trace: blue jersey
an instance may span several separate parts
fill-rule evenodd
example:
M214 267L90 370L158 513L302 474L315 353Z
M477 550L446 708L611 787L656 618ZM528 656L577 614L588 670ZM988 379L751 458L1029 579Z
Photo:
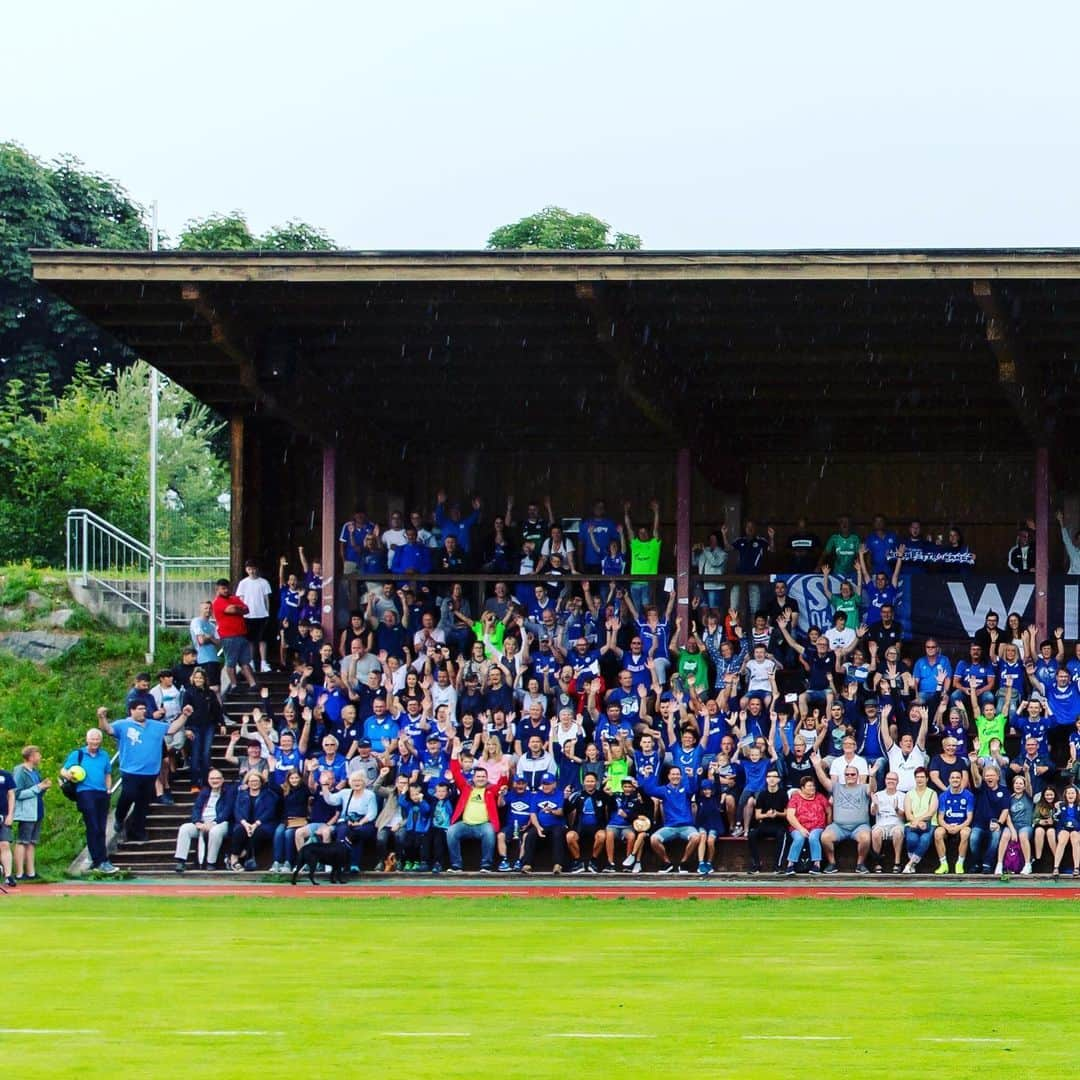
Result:
M681 769L685 784L692 795L696 794L700 780L704 755L702 749L696 745L688 750L680 745L671 749L671 763Z
M1040 656L1035 659L1034 674L1035 678L1048 690L1053 686L1056 680L1056 674L1059 668L1058 662L1055 658L1045 659Z
M664 826L669 827L683 827L692 826L694 822L694 812L692 802L692 793L685 781L678 785L666 784L658 787L652 784L642 784L648 794L660 800L664 816Z
M644 651L635 656L632 652L628 651L623 654L622 661L622 669L630 672L632 676L632 690L636 693L639 686L644 686L647 690L651 687L652 677L647 665L648 656Z
M586 672L596 676L599 672L600 652L595 649L589 649L583 654L576 649L572 649L567 655L567 663L572 669L575 680Z
M594 740L597 746L602 749L605 743L617 743L621 734L629 739L633 738L633 722L625 718L626 714L616 723L612 724L606 716L597 724L594 734ZM632 698L635 704L638 700L634 694ZM636 719L638 715L636 711L631 716ZM631 701L631 696L627 696L626 702Z
M619 706L621 716L630 720L631 725L640 720L640 696L634 691L627 692L618 687L609 693L607 700L609 704L615 704ZM598 746L601 743L597 739Z
M510 789L505 796L506 821L505 828L507 833L511 836L519 835L525 828L534 809L536 802L535 794L528 790L521 792Z
M768 549L768 541L764 538L757 536L751 537L743 536L736 539L731 545L737 556L736 574L758 574Z
M621 554L615 555L605 555L601 563L601 572L602 576L621 576L625 574L626 570L626 562L625 557Z
M1080 830L1080 804L1067 805L1062 801L1054 810L1054 822L1058 829L1070 832Z
M971 792L967 790L956 792L947 789L938 796L938 809L939 820L948 825L959 825L964 823L969 814L973 814L975 807L975 799Z
M1055 726L1072 726L1080 713L1080 692L1071 681L1063 691L1055 685L1047 689L1047 702Z
M748 759L741 759L739 763L743 778L743 790L750 791L760 791L766 788L765 777L771 763L769 758L764 756L754 763Z
M564 801L563 793L557 788L550 792L540 790L534 793L535 807L534 812L542 829L553 825L563 824L564 820L562 815L556 812L563 809Z
M889 575L890 552L895 552L898 543L896 535L892 531L887 531L882 535L872 531L867 537L865 542L870 558L870 574L884 573Z
M295 746L291 751L285 751L277 748L272 752L278 766L272 772L272 779L279 787L283 785L290 771L295 769L303 775L304 770L303 761L303 756Z
M335 754L333 758L328 758L325 753L319 755L315 758L316 764L315 773L316 783L320 772L328 770L333 773L335 785L344 782L347 776L348 762L341 754Z
M667 656L670 650L670 626L665 622L660 622L654 627L644 620L638 620L637 625L638 633L642 641L642 650L646 657L651 653L654 639L657 643L656 650L654 655L659 658L663 658Z
M659 774L662 758L660 751L655 749L647 754L639 750L634 750L632 758L634 769L634 775L640 778L649 778L655 781Z
M988 682L995 676L995 668L988 663L982 662L977 663L963 659L956 665L955 676L961 680L961 684L966 693L969 686L969 679L975 680L972 685L978 687Z
M102 747L93 755L85 748L71 752L65 760L62 767L68 769L79 764L85 771L85 779L77 784L78 791L108 792L107 779L111 772L110 756ZM4 786L2 777L11 775L0 772L0 818L6 814L7 802L6 796L7 790Z
M1037 739L1040 754L1048 754L1049 750L1047 734L1050 726L1046 718L1041 715L1033 719L1029 717L1018 715L1013 722L1013 726L1024 739L1031 737Z
M1024 669L1023 664L1019 659L1013 663L1008 663L1002 658L996 662L995 671L999 690L1004 691L1010 684L1012 688L1012 701L1013 707L1019 701L1023 693L1024 683Z
M141 725L130 719L115 721L112 726L114 735L118 741L120 771L135 775L155 775L160 771L163 745L169 727L164 721L148 720Z
M864 608L864 620L866 624L871 626L881 621L881 609L886 606L890 606L895 609L899 593L896 587L889 584L879 589L873 583L869 583L863 588Z

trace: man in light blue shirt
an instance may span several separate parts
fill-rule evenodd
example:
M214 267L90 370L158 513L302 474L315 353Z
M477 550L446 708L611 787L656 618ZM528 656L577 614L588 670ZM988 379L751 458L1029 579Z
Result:
M124 822L130 810L131 818L126 838L133 842L146 842L146 813L156 793L155 788L161 769L164 742L167 736L174 734L183 728L193 710L190 705L185 707L171 723L146 718L146 707L141 701L134 701L131 706L131 713L127 719L110 722L104 706L97 711L102 731L118 739L122 792L116 808L116 826L118 831L124 827Z
M117 873L116 869L108 859L106 844L106 828L109 808L112 764L110 756L103 747L103 732L97 727L88 730L85 737L85 748L74 750L67 756L60 771L61 780L72 780L70 770L76 766L81 767L85 775L81 781L75 781L76 793L75 802L83 818L92 869L108 874Z

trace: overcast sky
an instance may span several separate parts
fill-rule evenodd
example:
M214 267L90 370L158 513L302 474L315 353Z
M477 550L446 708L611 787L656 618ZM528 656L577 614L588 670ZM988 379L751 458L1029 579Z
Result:
M138 202L159 201L162 227L174 237L189 217L241 208L256 231L295 216L324 227L342 247L367 248L481 248L492 228L552 203L597 214L618 230L638 232L649 249L913 246L1080 245L1080 94L1075 57L1080 31L1080 6L1069 3L932 2L880 3L572 2L294 3L190 0L180 4L39 2L5 6L0 34L0 139L14 139L42 158L72 152L92 168L118 179Z

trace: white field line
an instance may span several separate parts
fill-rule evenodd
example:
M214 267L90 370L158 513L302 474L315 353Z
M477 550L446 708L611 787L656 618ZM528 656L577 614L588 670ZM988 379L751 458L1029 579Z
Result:
M1024 1042L1023 1038L970 1037L954 1037L919 1037L918 1041L938 1043L997 1044L1003 1044L1019 1042Z
M750 1034L741 1036L743 1040L752 1041L799 1041L822 1042L849 1041L851 1036L815 1035L787 1035Z
M572 1032L558 1032L554 1033L545 1033L544 1037L549 1038L590 1039L639 1039L653 1037L644 1033L594 1033Z
M454 1031L382 1031L381 1035L387 1037L416 1038L460 1038L471 1037L472 1032Z

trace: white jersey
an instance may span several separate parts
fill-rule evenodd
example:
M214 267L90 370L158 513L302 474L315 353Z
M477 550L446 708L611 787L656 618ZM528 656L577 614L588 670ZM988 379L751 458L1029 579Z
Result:
M925 753L917 746L913 747L910 753L905 757L900 747L895 742L888 752L889 769L898 774L898 792L907 793L915 788L914 775L916 768L928 766L928 759Z
M237 584L236 595L244 602L248 609L246 617L253 619L267 618L269 614L267 601L272 591L268 581L260 577L254 578L246 577Z
M746 670L748 681L747 692L771 692L771 677L775 671L776 663L772 660L767 658L762 661L751 659L746 662Z

